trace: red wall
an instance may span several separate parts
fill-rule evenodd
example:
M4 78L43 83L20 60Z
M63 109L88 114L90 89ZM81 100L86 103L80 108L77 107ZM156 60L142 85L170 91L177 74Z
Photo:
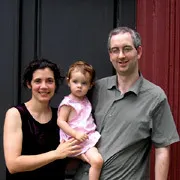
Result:
M137 0L137 29L140 33L142 37L143 51L143 56L140 62L140 67L141 71L146 78L159 85L164 89L168 97L178 131L180 134L180 0ZM171 152L171 160L169 172L169 180L180 180L180 143L176 143L172 145ZM154 159L152 158L151 168L154 169ZM153 169L151 173L152 175L152 180L154 179L154 173ZM152 153L154 156L154 151Z

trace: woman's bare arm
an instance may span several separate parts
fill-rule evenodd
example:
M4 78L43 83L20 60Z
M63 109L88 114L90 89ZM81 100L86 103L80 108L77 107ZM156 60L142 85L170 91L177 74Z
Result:
M10 173L14 173L18 172L29 171L34 170L43 166L57 159L62 159L72 154L76 154L76 153L81 151L79 145L77 145L77 141L73 139L72 140L65 143L60 144L57 148L56 150L51 151L37 155L21 155L22 145L22 127L20 114L16 108L12 108L7 111L4 124L4 133L3 137L4 153L5 157L6 165Z

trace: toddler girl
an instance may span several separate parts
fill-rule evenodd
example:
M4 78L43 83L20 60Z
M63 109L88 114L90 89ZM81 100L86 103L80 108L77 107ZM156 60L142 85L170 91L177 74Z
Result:
M80 141L80 145L82 146L82 152L76 155L76 157L81 159L87 162L91 165L89 172L89 180L98 180L100 175L101 170L103 163L102 157L95 146L99 139L101 135L96 130L96 126L93 118L91 112L92 108L90 103L86 95L89 89L93 86L95 75L95 71L92 66L83 61L78 61L70 66L67 76L67 82L71 92L68 96L65 96L59 106L58 111L58 119L57 123L60 128L60 141L64 140L66 141L72 137Z

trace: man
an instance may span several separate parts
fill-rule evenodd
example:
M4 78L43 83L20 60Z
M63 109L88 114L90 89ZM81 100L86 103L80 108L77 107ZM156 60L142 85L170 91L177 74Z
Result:
M104 78L96 82L92 94L93 113L97 124L97 130L101 133L101 138L97 146L104 159L104 165L101 174L101 180L150 180L150 167L149 169L150 151L153 144L155 148L155 180L166 180L168 175L170 150L170 146L171 144L179 141L179 138L168 102L167 98L164 92L161 88L145 79L139 71L138 62L140 60L142 53L141 39L139 33L127 27L118 27L110 32L108 40L108 49L111 62L116 71L116 75L114 76ZM83 163L76 175L75 180L84 180L88 179L88 165Z

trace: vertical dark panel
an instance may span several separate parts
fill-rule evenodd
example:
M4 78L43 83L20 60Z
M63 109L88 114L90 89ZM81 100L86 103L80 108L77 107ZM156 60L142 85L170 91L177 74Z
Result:
M22 7L22 17L21 36L21 40L22 38L21 45L21 52L20 56L21 64L21 75L20 79L22 80L22 76L25 68L29 62L30 61L38 56L39 56L39 41L38 43L39 35L38 22L39 22L38 18L39 18L39 1L34 0L28 1L23 0ZM27 101L30 97L30 92L21 85L21 102Z
M127 26L131 28L136 29L136 0L115 0L114 12L115 14L115 19L114 23L115 27L122 26Z
M151 80L153 82L161 86L165 91L168 97L169 102L172 110L175 122L177 126L178 131L180 134L180 90L179 92L180 84L180 45L180 10L180 0L153 0L145 1L137 0L137 28L142 36L143 48L143 56L140 62L141 71L143 72L144 76ZM172 144L171 155L171 162L169 172L169 180L178 180L180 176L180 143ZM156 178L154 178L154 160L152 157L151 169L152 168L151 174L152 180Z
M41 11L41 0L37 0L39 1L35 1L35 5L34 9L35 7L34 22L34 58L39 58L41 55L41 14L42 16Z
M84 1L80 0L76 1L72 0L62 1L56 1L52 2L48 0L42 0L41 9L42 13L41 18L41 28L42 32L41 37L41 56L51 59L63 68L65 73L70 65L74 61L82 59L90 63L95 67L97 74L97 78L103 77L112 74L112 67L110 63L107 51L107 44L106 46L109 31L113 26L113 11L114 5L113 1L106 0L102 0L96 1L92 0ZM66 86L61 86L57 96L56 95L52 102L57 105L62 97L63 96L68 93L68 90Z
M1 58L0 65L1 69L0 73L1 81L0 95L1 93L0 110L0 157L1 161L0 166L0 178L1 180L5 180L5 167L4 158L2 137L3 135L3 128L5 113L8 108L17 103L18 99L18 70L19 64L18 60L19 56L19 18L20 0L0 0L0 21L1 25L0 32L0 40L1 38L0 49Z

